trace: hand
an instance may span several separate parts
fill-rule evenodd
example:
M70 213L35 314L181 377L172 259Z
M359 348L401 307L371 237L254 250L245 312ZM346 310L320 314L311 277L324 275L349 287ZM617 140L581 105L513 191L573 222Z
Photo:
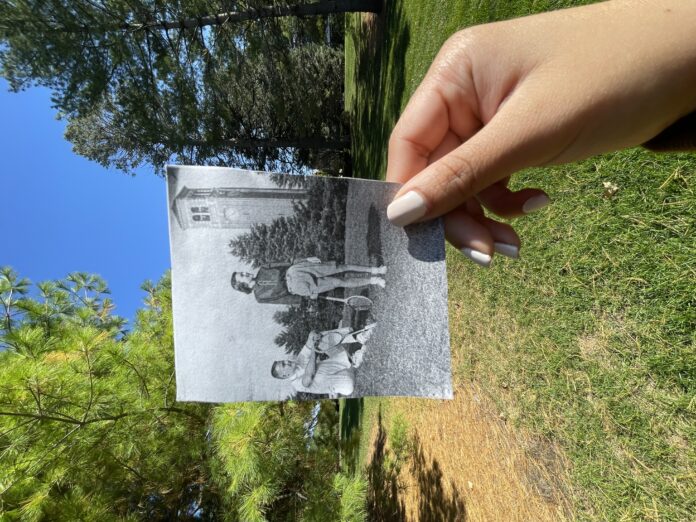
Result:
M521 216L550 202L542 190L526 189L515 193L505 187L509 176L520 169L576 161L598 154L644 143L696 107L696 3L679 0L616 0L608 2L474 27L455 34L445 43L399 120L390 138L387 181L405 183L388 210L389 219L399 226L444 215L447 239L480 264L489 265L495 248L514 257L521 242L512 228L484 216L482 206L501 217Z
M316 349L322 337L321 334L316 331L311 331L309 335L309 343L313 345L314 349Z

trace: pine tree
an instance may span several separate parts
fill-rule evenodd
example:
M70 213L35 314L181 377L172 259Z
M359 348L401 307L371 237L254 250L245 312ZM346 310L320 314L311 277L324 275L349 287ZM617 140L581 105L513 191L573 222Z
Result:
M146 307L138 312L134 327L126 332L123 320L114 315L105 282L95 276L75 272L64 280L37 284L33 293L29 282L7 267L0 270L0 300L7 315L0 330L0 415L0 520L40 521L108 520L301 520L308 513L316 520L335 520L341 493L333 490L333 478L338 471L337 419L330 415L319 415L316 403L255 404L219 406L175 402L170 278L166 276L157 284L145 283Z
M275 181L283 186L291 182L295 187L301 182L308 192L307 199L295 203L294 216L277 218L271 224L258 224L251 227L250 231L230 241L230 253L244 262L257 268L263 265L275 262L291 262L296 259L311 257L317 257L324 261L335 261L341 264L344 260L345 220L348 184L346 180L330 180L320 177L282 176Z
M58 283L42 283L39 299L24 299L13 329L3 328L0 337L6 349L0 355L0 451L3 457L0 467L0 514L23 520L109 519L135 514L144 518L165 519L179 512L187 513L194 503L213 504L218 494L206 486L209 482L204 458L207 450L204 434L208 406L175 404L169 316L169 292L167 279L151 289L151 308L141 311L133 334L123 337L123 320L111 314L112 304L104 296L108 289L103 281L94 276L77 273Z
M59 116L69 121L66 135L78 153L106 165L111 165L128 172L147 162L159 170L166 161L204 162L262 169L299 164L312 156L308 151L329 148L343 150L348 144L342 116L342 50L323 43L323 35L312 28L316 20L295 17L292 22L280 17L379 8L379 2L366 0L324 1L316 4L275 2L271 7L258 1L245 2L245 8L235 11L195 0L164 2L149 0L18 0L0 3L0 73L15 91L37 84L49 88Z
M306 342L310 331L323 331L332 329L337 327L342 318L342 307L337 305L333 302L322 300L313 301L304 299L300 304L291 306L274 314L274 320L283 327L283 331L277 335L274 340L277 345L284 348L288 354L298 354Z

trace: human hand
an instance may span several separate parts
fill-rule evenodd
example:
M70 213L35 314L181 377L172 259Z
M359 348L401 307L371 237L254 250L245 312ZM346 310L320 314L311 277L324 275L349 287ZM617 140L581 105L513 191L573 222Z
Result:
M520 169L576 161L598 154L644 143L696 108L696 3L677 0L617 0L474 27L457 33L446 42L397 123L390 140L387 181L405 183L388 209L388 219L399 226L444 215L447 240L479 264L489 265L495 249L514 258L521 242L512 228L484 216L482 206L501 217L516 217L540 208L549 202L543 191L532 188L513 193L506 186L509 176Z
M313 348L316 349L321 340L321 334L316 331L311 331L309 335L309 343L313 345Z

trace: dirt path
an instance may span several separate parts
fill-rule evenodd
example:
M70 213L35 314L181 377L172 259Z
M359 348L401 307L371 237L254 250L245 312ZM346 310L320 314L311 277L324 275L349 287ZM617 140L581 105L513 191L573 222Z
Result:
M560 450L546 440L531 436L511 425L477 384L467 381L461 374L454 374L454 399L450 401L403 398L383 399L379 411L373 407L369 414L372 418L363 418L363 426L370 426L367 466L371 491L381 491L379 500L384 509L375 520L421 521L559 521L572 519L571 496L567 476L568 464ZM411 443L407 450L408 456L398 477L389 476L388 469L391 436L389 432L398 418L404 420ZM453 368L460 367L461 350L453 350Z
M399 398L383 401L383 416L374 423L368 468L371 490L377 491L379 506L378 519L407 521L551 521L568 520L570 511L565 488L565 464L559 452L545 441L535 440L514 432L474 387L457 386L453 401L436 401ZM385 464L389 459L389 428L397 415L406 421L411 439L408 462L402 468L398 477L390 476Z

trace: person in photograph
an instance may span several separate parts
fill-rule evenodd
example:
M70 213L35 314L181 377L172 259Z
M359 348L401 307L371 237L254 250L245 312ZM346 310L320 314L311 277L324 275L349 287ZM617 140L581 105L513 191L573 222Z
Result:
M253 293L258 303L289 304L298 304L303 296L316 300L320 294L339 288L355 288L370 285L385 287L384 275L386 271L386 266L375 267L350 264L338 264L334 261L322 261L315 256L290 263L272 263L260 267L256 274L241 272L233 272L230 283L234 289L249 294Z
M326 394L333 398L352 394L355 382L354 369L361 365L365 344L368 340L376 323L371 323L360 330L354 330L350 326L322 332L311 331L309 335L307 341L297 356L292 359L275 361L272 366L271 371L272 376L278 379L289 379L295 391L316 394ZM346 346L354 343L360 344L360 348L350 356ZM326 358L319 358L320 354L324 354Z

